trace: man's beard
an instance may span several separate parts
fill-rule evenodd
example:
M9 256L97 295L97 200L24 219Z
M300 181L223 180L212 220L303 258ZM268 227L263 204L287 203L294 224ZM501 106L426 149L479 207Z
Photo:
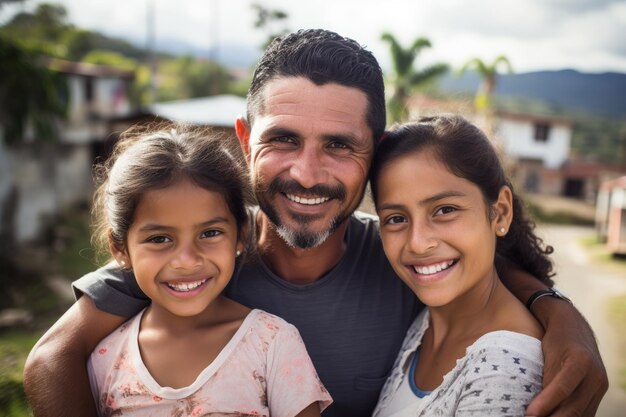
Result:
M352 211L343 211L329 221L328 227L321 231L315 232L308 229L308 225L323 216L317 215L295 214L289 215L301 227L297 228L286 226L281 220L278 213L265 196L271 197L278 194L292 194L304 197L324 197L344 201L346 197L345 187L341 185L334 187L317 185L307 189L295 182L274 178L266 189L257 181L255 185L255 192L260 208L268 218L281 238L291 247L305 249L317 247L326 241L350 215Z

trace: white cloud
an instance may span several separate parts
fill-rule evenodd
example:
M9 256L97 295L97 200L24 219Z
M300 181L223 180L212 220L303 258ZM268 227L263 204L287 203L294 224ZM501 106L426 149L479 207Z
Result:
M408 43L419 36L427 36L433 43L433 48L424 51L420 61L426 64L442 60L456 67L474 56L489 60L500 54L508 55L518 72L531 70L571 68L587 71L626 71L626 3L622 0L528 0L515 2L495 0L385 0L323 0L311 1L275 0L257 0L262 6L283 10L289 14L287 24L290 29L318 27L329 29L352 38L367 46L380 60L383 67L388 67L388 46L380 40L380 33L390 30L401 42ZM159 39L174 38L201 48L209 48L216 40L222 45L239 43L257 47L265 40L265 34L253 27L254 14L250 6L256 0L89 0L55 0L68 8L71 21L81 26L145 42L147 3L154 2L156 9L157 35Z

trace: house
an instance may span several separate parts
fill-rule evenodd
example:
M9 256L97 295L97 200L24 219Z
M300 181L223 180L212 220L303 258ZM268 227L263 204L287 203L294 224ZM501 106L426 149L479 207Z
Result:
M110 132L117 128L116 121L137 112L129 93L135 73L111 67L58 60L51 60L48 65L50 69L62 74L67 81L67 96L68 118L58 122L58 142L36 137L33 129L26 129L23 141L9 147L0 142L0 235L19 243L36 239L40 234L47 218L53 216L69 206L88 201L94 191L91 172L93 162Z
M599 189L596 207L596 230L601 241L606 242L608 249L615 254L626 254L626 176L622 176L602 183Z

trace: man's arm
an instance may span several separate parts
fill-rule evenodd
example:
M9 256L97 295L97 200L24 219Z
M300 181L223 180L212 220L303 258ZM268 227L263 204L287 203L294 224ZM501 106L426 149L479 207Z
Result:
M88 296L83 296L44 334L31 351L27 359L24 372L24 388L35 417L54 416L78 417L97 416L87 372L86 361L98 342L124 322L126 318L99 310Z
M608 378L592 330L582 315L567 301L551 297L542 297L533 304L531 311L546 331L542 341L544 356L544 389L531 403L527 410L527 416L594 416L602 398L608 389ZM523 271L507 269L502 276L504 284L525 304L536 291L546 288L546 285Z

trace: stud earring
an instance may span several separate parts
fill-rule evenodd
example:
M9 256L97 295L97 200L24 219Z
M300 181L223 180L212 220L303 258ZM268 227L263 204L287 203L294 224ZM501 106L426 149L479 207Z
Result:
M237 250L236 253L236 257L239 257L241 255L241 251L239 250Z
M126 264L125 261L121 260L120 263L121 266L124 267L125 267Z
M499 232L504 235L506 230L504 227L500 227Z

